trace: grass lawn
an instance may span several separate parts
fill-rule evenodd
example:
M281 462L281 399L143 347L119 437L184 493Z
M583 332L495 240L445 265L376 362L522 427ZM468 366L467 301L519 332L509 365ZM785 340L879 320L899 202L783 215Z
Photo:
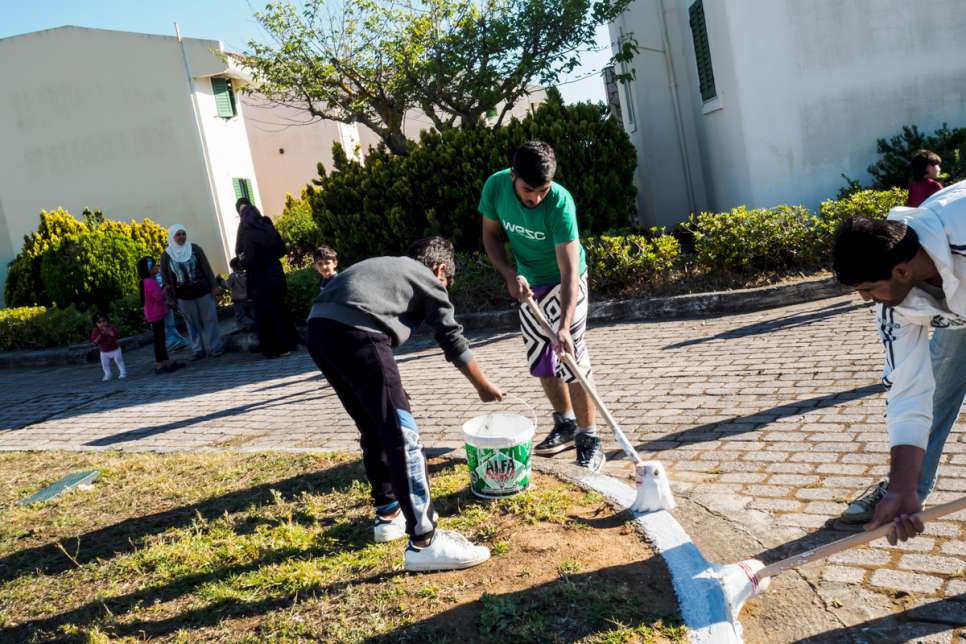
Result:
M506 500L482 502L468 494L469 479L461 460L442 458L431 461L431 476L442 527L457 529L492 548L492 561L467 571L412 575L401 570L404 542L373 544L368 489L358 455L239 453L146 454L34 452L0 454L0 641L173 641L480 642L498 640L528 642L665 642L685 639L666 568L641 539L601 498L547 476L536 475L533 490ZM77 490L45 504L23 508L17 501L71 471L98 468L102 474L91 490Z

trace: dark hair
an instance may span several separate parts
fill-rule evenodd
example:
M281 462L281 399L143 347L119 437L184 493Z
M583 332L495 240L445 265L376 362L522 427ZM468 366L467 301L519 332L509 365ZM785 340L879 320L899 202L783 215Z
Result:
M109 321L109 317L106 313L102 311L97 311L93 316L93 320L95 325L102 320Z
M242 197L237 199L235 204L236 212L240 214L241 210L245 207L252 206L252 204L247 197Z
M322 245L313 250L312 257L314 262L325 259L337 260L338 256L336 251L327 245Z
M139 279L138 285L139 291L140 301L143 307L145 302L144 285L144 280L151 277L150 272L155 264L155 262L153 258L149 256L143 256L138 261L136 265Z
M241 263L238 257L232 257L229 263L231 269L238 271L241 267Z
M534 140L526 143L519 147L513 157L512 168L515 174L527 184L532 187L540 187L553 180L556 170L556 160L554 151L548 144L542 141Z
M846 285L853 286L863 283L890 279L894 267L900 263L910 261L919 250L918 236L914 230L901 221L870 219L862 217L853 217L843 222L839 227L834 239L833 258L833 270L838 281Z
M928 150L922 149L915 153L910 163L910 170L913 181L920 181L927 177L927 168L931 165L937 165L941 163L941 159L938 154Z
M452 280L456 272L456 268L453 245L451 241L441 236L434 236L416 240L408 249L405 255L424 264L432 270L439 264L444 264L448 279Z

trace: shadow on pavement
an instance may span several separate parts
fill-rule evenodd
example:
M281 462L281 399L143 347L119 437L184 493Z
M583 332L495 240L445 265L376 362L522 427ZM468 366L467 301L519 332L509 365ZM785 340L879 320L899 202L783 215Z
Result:
M864 308L871 308L871 304L846 302L835 303L815 311L791 314L726 331L712 336L687 340L665 346L662 350L679 349L716 340L728 340L786 330L807 325L845 313Z
M739 416L726 420L703 424L636 445L639 450L657 452L673 449L681 443L711 442L727 436L732 436L756 431L778 419L788 417L808 411L831 407L847 401L859 399L885 391L882 384L874 384L797 401L759 411L747 416Z

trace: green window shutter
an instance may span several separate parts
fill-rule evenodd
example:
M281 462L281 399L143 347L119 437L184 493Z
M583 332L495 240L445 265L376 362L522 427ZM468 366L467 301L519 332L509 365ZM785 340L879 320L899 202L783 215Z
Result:
M211 77L211 83L216 105L217 113L218 117L230 118L236 116L235 101L233 90L228 79L219 77Z
M250 180L242 178L232 178L233 186L236 199L245 198L251 200L253 195L252 187Z
M716 91L713 73L711 54L709 45L705 15L702 0L698 0L689 7L689 20L692 33L697 67L700 91L703 101L707 101L716 97Z

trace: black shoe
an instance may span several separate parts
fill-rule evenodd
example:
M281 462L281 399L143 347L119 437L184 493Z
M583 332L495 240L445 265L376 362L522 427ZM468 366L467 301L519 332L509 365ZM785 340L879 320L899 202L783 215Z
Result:
M539 455L552 455L569 448L571 444L574 440L574 436L577 428L576 421L572 419L567 419L554 412L553 416L554 420L554 428L543 441L536 445L534 452Z
M600 437L596 435L592 435L584 433L580 433L575 436L577 455L576 463L580 467L585 468L593 472L599 471L605 461L605 457L601 447Z

